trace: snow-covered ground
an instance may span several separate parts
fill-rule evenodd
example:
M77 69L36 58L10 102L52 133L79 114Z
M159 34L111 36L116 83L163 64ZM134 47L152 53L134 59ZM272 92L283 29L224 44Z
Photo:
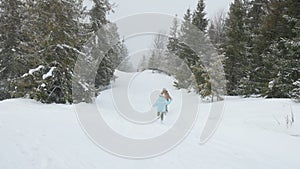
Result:
M188 94L184 91L179 91L172 87L173 78L162 74L158 74L147 71L137 74L127 73L116 71L118 78L112 85L112 89L101 92L96 101L99 111L109 126L117 132L130 137L146 138L157 136L171 128L174 123L179 116L182 94L188 95L188 99L199 102L198 117L192 131L180 144L170 151L158 157L141 160L133 160L117 157L102 150L91 141L82 130L75 111L75 107L71 105L59 105L55 104L45 105L32 100L24 99L13 99L0 102L0 169L158 169L163 168L184 169L300 169L299 155L300 151L300 105L286 99L247 99L236 97L226 97L225 110L221 123L213 137L204 145L199 145L199 138L211 107L211 103L202 103L195 94ZM158 121L144 125L132 123L121 117L115 108L113 92L126 90L131 104L135 109L143 112L151 110L151 105L156 97L157 91L167 87L174 101L170 106L166 121L162 124ZM286 124L286 119L291 120L291 112L293 112L295 121L292 126Z

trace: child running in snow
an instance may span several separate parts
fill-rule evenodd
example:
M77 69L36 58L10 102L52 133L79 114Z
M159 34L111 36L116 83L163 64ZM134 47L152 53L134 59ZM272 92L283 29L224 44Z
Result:
M158 119L160 118L162 123L163 119L164 121L164 116L166 112L167 111L166 106L170 104L172 100L170 98L169 102L166 98L165 99L164 92L161 92L161 93L153 106L154 107L158 108L157 109L157 113Z
M165 87L162 91L163 94L167 101L173 100L172 99L169 94L168 90L165 89ZM166 112L168 112L168 105L166 105Z

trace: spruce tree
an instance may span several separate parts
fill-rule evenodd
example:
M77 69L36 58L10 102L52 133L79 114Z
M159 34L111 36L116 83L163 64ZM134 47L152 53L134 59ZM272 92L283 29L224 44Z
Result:
M143 55L138 65L138 71L143 71L147 69L149 64L147 58L146 60L146 56L144 55Z
M44 103L50 103L54 102L59 103L72 103L72 71L78 55L80 54L79 50L82 39L78 36L79 28L79 19L81 12L81 5L75 1L66 1L52 0L48 1L44 0L39 0L35 1L26 1L27 9L30 14L30 18L25 21L23 26L30 41L26 47L30 54L22 56L26 59L27 70L13 82L13 86L16 86L16 90L11 92L14 97L21 97L28 95L33 98Z
M15 90L16 86L12 85L12 82L17 78L22 75L22 74L26 68L23 56L27 53L24 49L24 44L25 46L27 40L25 34L23 30L23 22L25 18L26 13L25 12L25 5L23 1L19 0L6 0L0 2L0 100L9 98L14 97L10 90Z
M175 54L178 48L178 43L179 27L179 22L177 16L177 14L173 20L173 23L171 28L170 29L170 34L168 38L167 48L169 53L171 53Z
M199 1L197 7L197 8L193 14L191 12L189 8L184 16L184 20L181 26L181 33L180 31L178 50L176 54L181 59L187 64L189 69L193 74L195 81L193 88L203 97L211 95L211 87L209 79L210 78L207 71L204 65L204 61L208 67L209 63L209 59L207 45L208 42L206 32L208 21L205 17L204 6L205 8L204 1ZM188 79L190 78L185 78Z
M226 16L223 10L221 11L219 11L210 22L210 25L208 31L208 35L210 39L212 44L217 48L220 54L224 53L222 48L225 41L225 22Z
M80 61L87 64L85 68L81 68L80 73L76 77L78 84L76 84L76 89L82 91L77 95L75 97L77 102L93 102L92 98L96 95L97 96L99 92L107 88L107 87L114 78L114 72L121 62L121 54L123 46L121 41L117 32L117 26L109 22L106 18L106 14L111 8L111 7L107 0L94 0L94 5L88 13L90 17L90 22L86 23L85 27L87 28L84 33L92 35L84 46L83 51L85 55L80 57Z
M243 1L239 0L235 0L230 7L229 16L226 22L226 39L224 47L224 52L226 60L225 61L225 67L226 79L228 80L227 87L227 91L229 95L235 95L239 94L239 84L242 79L246 77L246 70L248 69L247 54L247 50L246 48L248 41L247 33L245 29L245 24L246 10Z
M208 19L206 19L206 14L204 10L205 10L205 5L204 0L199 0L197 5L196 9L193 14L192 24L197 27L200 31L205 32L206 32L208 24Z
M130 58L126 58L124 59L123 59L122 63L118 66L118 70L126 72L134 72L134 69L132 64L129 59Z
M265 49L264 46L265 40L262 39L261 33L262 26L267 13L268 1L262 0L254 0L248 3L246 29L248 32L248 38L249 38L247 46L247 51L248 67L246 77L243 78L240 84L243 87L240 87L240 93L247 96L252 94L259 95L261 94L264 83L263 76L264 78L263 67L264 67L263 62L262 54Z
M194 26L192 24L192 13L190 9L187 9L185 16L184 14L184 19L181 25L180 30L179 37L179 41L176 53L175 54L180 58L183 63L179 66L183 69L179 69L176 71L176 75L178 82L174 85L179 88L181 87L186 88L190 87L190 85L186 85L192 80L192 76L194 76L196 80L197 73L196 75L195 72L195 68L197 64L197 60L199 59L196 53L191 48L188 44L193 44L193 41L192 36L195 36L192 34L192 30ZM197 82L191 84L193 85L193 86L198 93L200 92L199 86L198 86ZM188 72L192 72L193 74L188 73ZM185 72L180 72L183 70ZM182 77L183 75L187 77Z
M166 44L168 39L165 36L163 31L159 31L160 32L156 32L158 33L154 35L152 47L151 54L151 56L149 60L148 67L151 68L157 69L161 69L165 70L166 69L165 66L166 58L168 58L164 55L166 55L166 50L167 44Z
M267 76L265 90L263 94L268 97L272 97L289 98L293 97L296 98L299 96L299 86L298 84L300 75L299 74L299 16L299 11L300 3L295 0L290 0L288 1L271 1L271 7L264 26L264 35L266 39L269 39L268 43L270 44L266 51L263 53L265 66L266 64L265 71Z
M178 49L177 55L187 63L185 64L188 64L190 68L195 66L198 59L198 57L197 55L189 45L193 44L193 36L197 36L198 35L194 35L192 31L193 31L194 25L192 25L192 14L189 8L187 11L185 15L184 14L184 19L180 29L180 33L179 40L180 41Z
M205 5L203 0L199 0L196 10L192 13L190 9L187 9L184 19L180 27L180 31L177 30L178 25L177 21L174 21L171 31L169 41L167 46L168 48L168 55L172 56L177 56L178 58L172 60L173 62L168 61L169 63L173 63L176 67L175 71L173 71L177 80L175 86L179 88L190 88L191 86L203 97L210 96L212 92L211 84L209 74L206 69L209 65L212 58L210 59L212 52L208 47L213 47L209 45L208 37L206 32L208 23L204 11ZM195 80L193 83L193 79Z
M194 85L192 75L190 69L187 64L184 60L180 58L180 45L182 48L182 42L179 40L182 40L182 33L180 32L186 32L188 28L188 24L191 24L191 12L188 8L187 13L185 16L185 21L181 27L180 28L179 21L176 14L176 16L173 21L173 24L170 30L170 34L168 39L167 52L167 65L166 63L167 69L170 73L172 75L176 78L176 81L174 82L174 86L180 89L180 88L189 89Z
M114 70L121 63L120 54L125 50L121 42L117 42L107 49L103 49L103 44L105 47L106 42L91 45L90 40L94 39L94 42L104 42L100 40L112 41L119 39L116 26L111 23L108 31L100 35L98 30L103 28L105 24L109 23L106 17L107 12L111 10L111 6L107 0L94 0L94 6L90 11L86 11L82 6L82 0L27 0L23 1L17 0L7 0L0 2L0 71L1 80L0 83L0 99L15 97L29 97L45 103L68 103L85 101L90 102L91 98L87 91L95 91L95 87L99 87L108 85L113 77ZM106 52L103 61L95 71L97 74L93 82L87 77L74 76L74 67L77 60L88 63L91 56L95 58L99 55L99 52ZM75 96L76 101L72 98L72 81L82 89L82 96ZM82 74L83 76L89 67L87 63L87 67ZM89 18L88 22L85 18ZM95 83L95 86L90 85ZM97 35L91 37L93 34Z
M179 22L180 22L177 17L177 14L173 20L172 28L171 26L169 36L168 38L166 56L167 56L166 61L167 63L165 64L168 71L169 72L173 75L175 75L178 68L181 64L182 61L179 58L176 54L178 52L179 40L179 35L180 31L179 29L180 27Z
M209 64L210 56L211 53L209 53L208 44L211 44L208 40L207 30L208 24L208 20L206 17L204 0L199 0L196 9L193 13L191 21L192 25L193 25L188 34L189 34L189 44L195 44L194 49L198 49L200 53L195 54L196 50L192 52L194 56L192 60L194 64L190 65L190 67L194 75L196 82L197 86L196 87L197 91L201 94L202 97L206 97L212 95L210 79L207 70Z
M160 61L158 56L154 54L156 53L152 52L151 53L151 57L149 59L148 63L147 68L154 69L158 69L160 66Z
M94 47L95 50L99 52L107 52L98 67L95 80L95 86L96 88L100 88L108 85L113 76L114 72L114 70L120 63L119 55L120 51L119 51L121 46L120 43L116 44L106 51L98 51L97 47L98 48L101 48L102 43L96 43ZM92 31L95 35L97 37L96 40L100 40L100 36L105 36L97 33L104 33L102 32L97 32L106 24L110 22L106 19L106 13L111 10L111 6L107 0L93 0L94 4L92 8L89 13L91 18L91 25ZM116 26L112 26L110 32L111 30L111 32L115 38L119 39ZM92 55L96 55L97 56L92 56L93 58L97 58L98 53L96 52L92 52Z
M120 44L120 57L119 55L120 64L116 65L116 68L119 68L117 69L123 71L127 72L131 72L135 70L134 69L132 62L131 64L129 57L128 59L128 50L125 44L125 40L123 39Z

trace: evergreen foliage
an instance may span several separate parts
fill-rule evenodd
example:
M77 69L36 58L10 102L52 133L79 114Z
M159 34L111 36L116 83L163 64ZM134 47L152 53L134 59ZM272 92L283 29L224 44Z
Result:
M71 103L76 101L72 97L72 83L75 78L76 83L81 86L83 91L88 90L92 90L108 85L113 77L114 70L121 61L121 42L117 43L107 51L100 51L102 44L96 43L92 46L84 45L97 36L100 39L102 35L98 35L97 31L109 22L106 18L106 14L111 10L111 6L107 0L93 0L94 4L91 10L87 11L82 5L82 0L21 0L5 0L0 2L0 15L1 19L0 30L0 74L1 78L0 87L0 99L24 97L29 97L45 103ZM98 68L94 82L86 81L78 77L74 77L74 67L79 56L87 61L91 53L95 59L98 57L97 52L105 52L106 57L104 57ZM76 102L91 102L90 94L80 98ZM114 39L119 39L116 27L111 27L111 31Z
M224 65L227 89L226 90L229 95L260 96L271 98L292 98L300 100L300 13L300 0L234 0L226 18L224 14L220 13L210 22L206 17L204 0L199 0L195 11L188 9L182 23L175 17L167 40L160 31L154 39L153 47L149 59L143 57L139 66L139 71L149 68L163 68L175 76L177 80L174 85L178 88L195 89L202 97L221 98L225 81L222 77L222 70L216 70ZM58 103L91 102L94 93L106 88L114 77L114 72L117 67L122 70L133 70L127 57L128 53L124 41L120 41L116 25L110 23L107 19L108 12L112 11L112 5L106 0L93 0L93 7L89 10L84 9L82 0L1 0L0 5L0 100L10 98L29 97L45 103ZM74 75L74 66L78 61L86 64L81 75ZM72 84L82 91L73 98ZM95 75L91 75L91 70L95 70ZM104 57L99 60L100 52Z
M282 0L271 0L267 1L257 0L253 0L249 1L235 0L231 6L228 18L226 24L226 41L224 44L224 53L226 57L225 65L226 71L226 75L228 82L228 93L232 95L245 95L243 96L258 95L273 98L292 98L299 99L299 79L300 75L299 58L299 20L300 16L299 7L300 2L296 0L280 1Z
M8 0L0 2L0 100L12 97L10 92L10 83L20 76L26 68L24 65L24 60L23 55L28 53L25 48L25 44L27 40L23 28L24 19L27 14L25 11L25 4L20 0Z
M181 88L193 89L203 97L203 98L217 96L219 99L222 94L220 91L219 85L212 85L212 81L214 83L224 84L223 80L220 79L216 80L220 76L210 77L209 74L215 74L217 66L222 66L222 54L220 57L217 52L218 51L214 51L214 46L212 46L208 36L207 28L208 26L208 18L206 20L205 5L203 0L199 0L197 6L196 10L192 13L190 9L188 9L181 24L180 29L176 29L179 27L177 22L174 21L171 31L169 40L168 45L168 54L177 56L178 58L174 57L168 61L172 65L177 69L170 71L174 73L177 80L175 84L176 87Z

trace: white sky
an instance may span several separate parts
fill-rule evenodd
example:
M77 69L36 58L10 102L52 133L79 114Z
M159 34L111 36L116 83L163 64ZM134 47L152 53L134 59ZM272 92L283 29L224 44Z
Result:
M152 17L143 20L143 17L138 20L132 19L131 15L146 13L151 13L166 14L174 17L177 13L179 19L182 19L188 8L189 8L193 11L196 7L198 0L110 0L108 1L117 5L114 8L115 13L110 13L108 17L110 21L117 23L119 30L118 30L121 37L125 37L126 40L125 43L129 51L129 55L131 55L131 60L134 65L137 65L141 57L150 50L153 40L153 35L146 34L146 33L136 36L128 38L128 32L132 32L131 36L134 32L135 34L134 29L139 29L136 27L153 27L152 30L148 30L148 32L157 32L161 30L168 31L172 24L172 20L165 19L158 20L167 15L161 16L163 17L158 16L157 19ZM218 12L223 10L227 12L230 4L234 0L205 0L207 17L209 19L213 18ZM90 0L85 0L85 4L90 5Z
M176 14L180 17L182 17L188 8L195 9L198 2L198 0L110 0L111 3L114 3L118 6L115 8L115 13L112 14L108 17L113 20L114 20L130 15L138 13L149 12L156 12L163 13L171 15L175 15ZM215 14L217 12L223 9L227 11L229 7L229 4L234 1L232 0L205 0L206 8L206 10L208 18L212 18Z

